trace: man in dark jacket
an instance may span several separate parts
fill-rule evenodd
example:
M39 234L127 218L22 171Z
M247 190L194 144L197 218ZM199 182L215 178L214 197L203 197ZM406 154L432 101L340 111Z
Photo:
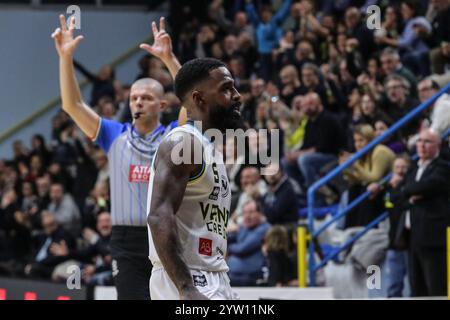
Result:
M82 267L82 277L86 284L93 285L112 285L113 281L112 276L112 260L110 247L110 243L112 228L111 217L109 212L102 212L98 214L96 224L96 231L86 228L83 233L83 238L88 244L85 248L77 250L70 251L65 241L59 244L55 243L50 246L50 251L53 255L63 257L68 260L77 260Z
M290 152L286 156L284 160L285 169L288 175L295 178L295 165L299 169L304 179L303 183L306 188L310 187L320 177L320 173L323 167L337 160L337 156L343 144L343 131L337 118L332 114L325 110L319 95L315 91L305 95L302 106L303 111L308 118L303 144L300 150ZM325 200L317 200L318 205L323 205Z
M446 296L446 257L445 253L446 241L446 229L450 224L450 164L439 157L441 141L440 137L430 129L421 131L417 145L419 160L408 172L402 192L404 198L409 204L409 220L407 217L405 225L411 229L410 255L410 276L412 296Z
M298 218L299 203L297 193L299 190L295 188L294 184L280 168L277 173L265 177L266 181L269 186L268 192L262 197L262 210L267 219L270 224L292 224L297 222Z
M51 212L43 211L41 218L44 234L36 239L37 245L36 250L30 263L26 266L24 271L27 276L35 278L50 278L55 267L66 259L63 257L56 256L52 254L50 249L52 244L65 242L70 251L75 248L75 241L71 235L59 225L54 215Z

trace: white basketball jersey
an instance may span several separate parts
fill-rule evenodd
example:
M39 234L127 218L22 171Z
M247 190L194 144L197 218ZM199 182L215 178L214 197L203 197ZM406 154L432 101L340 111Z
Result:
M186 125L173 129L164 139L177 132L185 132L191 134L200 141L203 147L203 167L201 173L190 179L187 185L184 196L179 209L175 216L178 229L179 241L183 258L188 268L209 271L229 271L225 260L227 249L227 239L226 230L230 214L231 194L229 182L221 154L207 138L196 128L190 124ZM149 256L153 265L162 266L155 248L149 226ZM147 212L150 211L153 187L158 188L154 183L154 162L157 156L155 156L151 168L147 206Z

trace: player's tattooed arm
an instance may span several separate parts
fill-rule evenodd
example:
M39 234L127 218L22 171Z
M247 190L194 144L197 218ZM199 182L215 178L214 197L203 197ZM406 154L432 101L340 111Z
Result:
M148 222L157 253L167 273L177 288L182 299L188 299L197 300L207 298L200 293L194 285L191 275L182 255L182 247L179 242L178 231L176 221L176 214L181 204L189 178L199 167L192 161L184 161L190 163L185 163L177 164L176 158L180 153L175 154L172 150L188 150L187 146L194 144L194 139L191 135L180 133L182 134L174 134L167 139L162 141L157 153L155 161L154 187L152 191L151 204L150 211L148 215ZM195 150L190 147L189 150Z
M75 20L72 16L68 29L64 15L59 15L60 27L56 29L52 36L54 40L56 49L59 56L60 82L61 97L63 110L67 112L84 133L89 137L93 138L96 134L100 121L100 117L83 101L78 83L75 74L73 62L73 53L83 38L81 35L74 38Z
M140 44L140 48L146 51L152 55L160 59L165 65L168 69L173 79L175 79L176 75L182 66L173 52L172 41L170 35L166 31L165 22L165 18L161 16L160 20L159 31L155 21L152 22L152 31L153 35L154 43L151 45L144 43ZM178 121L179 125L185 124L187 120L187 113L185 108L181 107L179 114Z

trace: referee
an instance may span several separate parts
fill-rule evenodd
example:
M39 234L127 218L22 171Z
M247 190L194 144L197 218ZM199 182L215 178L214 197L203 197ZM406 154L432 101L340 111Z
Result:
M152 267L148 257L148 236L146 224L146 203L151 161L161 139L175 124L170 125L166 128L159 123L160 113L167 104L163 99L164 89L158 81L148 78L138 80L132 85L130 95L130 110L133 117L133 124L124 124L99 117L83 100L75 75L73 63L73 53L83 37L73 37L76 22L72 19L67 30L65 18L60 15L60 26L53 34L60 64L60 84L63 110L67 112L84 133L98 144L107 154L109 160L111 191L111 210L113 226L111 244L113 276L119 300L130 299L138 300L150 299L149 282ZM166 65L174 77L180 66L172 51L171 41L164 27L164 19L161 18L159 32L153 22L154 45L141 44L142 48L160 58Z

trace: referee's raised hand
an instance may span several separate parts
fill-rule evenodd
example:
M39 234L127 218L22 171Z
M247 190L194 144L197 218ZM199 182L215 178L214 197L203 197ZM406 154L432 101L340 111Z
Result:
M173 59L172 41L169 34L166 32L165 25L165 18L161 16L159 26L159 31L155 21L152 22L152 30L154 41L153 46L145 43L140 44L140 48L144 50L158 58L165 63L166 63Z
M73 34L75 29L75 19L73 16L70 20L69 28L67 28L66 20L63 14L59 16L60 23L60 27L55 30L52 35L51 35L55 42L55 46L59 56L61 57L72 57L73 53L83 38L82 34L74 38Z

